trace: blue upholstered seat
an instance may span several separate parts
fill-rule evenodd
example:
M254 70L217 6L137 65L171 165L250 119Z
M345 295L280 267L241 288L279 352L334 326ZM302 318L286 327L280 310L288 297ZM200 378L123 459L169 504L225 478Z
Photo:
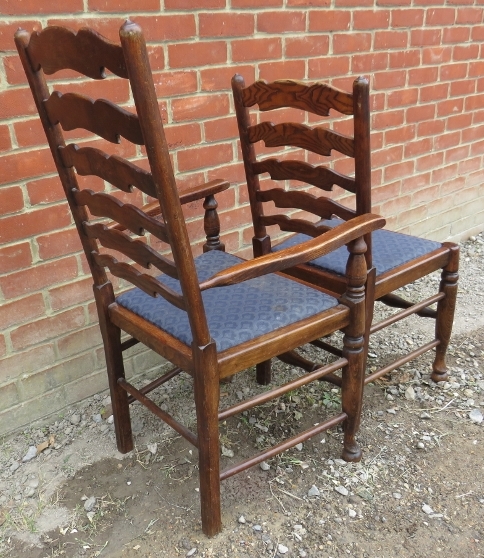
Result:
M219 351L225 350L279 328L291 324L335 306L339 304L336 299L295 281L275 274L269 274L234 285L210 289L202 293L209 329ZM146 294L137 287L117 297L117 302L178 339L187 345L191 345L192 336L186 312L175 307L161 297L154 298ZM241 262L240 258L218 251L210 251L194 259L199 281L205 280L220 271ZM162 274L158 279L175 291L181 292L179 281Z
M387 230L380 229L372 232L372 259L378 275L397 267L416 258L424 255L440 247L441 243ZM348 250L344 246L307 264L339 275L344 275L348 258ZM275 251L294 246L311 238L307 235L301 234L296 234L271 249ZM337 219L320 221L329 226L333 227L343 222Z

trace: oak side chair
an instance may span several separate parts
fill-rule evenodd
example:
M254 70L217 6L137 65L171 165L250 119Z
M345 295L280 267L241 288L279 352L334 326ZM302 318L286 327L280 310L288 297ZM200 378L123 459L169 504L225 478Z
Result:
M368 79L361 77L354 81L352 93L347 93L323 83L306 83L284 79L270 83L260 80L247 87L239 74L231 80L254 228L253 247L254 256L259 257L293 247L342 222L371 211L370 111ZM378 230L365 237L367 247L366 258L368 270L366 328L369 335L413 314L436 319L434 339L365 377L365 385L432 349L436 349L432 377L435 382L448 379L445 357L451 333L457 292L459 249L456 244L448 242L441 243L387 230ZM346 288L344 252L339 249L332 253L286 270L291 275L341 294ZM439 269L442 270L439 291L429 298L416 302L407 301L393 291ZM402 310L378 323L373 323L374 300ZM299 109L302 121L285 123L276 111L270 114L276 123L270 122L263 112L281 109ZM336 121L346 118L344 134L320 125L310 126L317 120L329 116L332 108ZM317 216L320 220L314 223L300 217L275 212L266 202L271 202L277 208L297 208ZM276 224L280 230L296 233L282 242L272 244L267 227ZM334 185L352 195L338 203L328 196ZM292 151L269 156L262 148L263 141L266 148L292 146ZM322 339L312 343L339 356L341 352ZM325 164L339 158L335 165L348 164L350 172L344 174ZM270 362L259 363L259 374L270 381ZM270 189L259 181L259 176L268 174L272 180ZM318 188L317 195L305 192L300 183ZM340 383L335 376L325 379ZM431 308L437 302L437 309Z
M32 34L20 29L14 37L93 278L93 288L104 345L118 450L124 453L133 449L129 405L137 399L198 449L202 527L209 537L221 531L220 482L337 424L344 425L343 459L356 462L362 455L355 438L360 419L363 385L365 301L364 290L366 271L364 236L385 224L383 219L374 215L362 215L296 247L247 262L224 252L218 237L218 222L213 195L229 186L222 180L209 182L180 195L174 178L142 30L129 20L120 28L120 45L114 44L87 27L76 32L60 27L50 27ZM242 462L221 471L218 422L334 372L342 368L342 409L333 417ZM219 411L220 380L337 330L345 332L341 359L274 389ZM94 100L78 93L49 92L45 76L67 68L97 80L105 78L105 68L120 78L129 79L137 114L102 99ZM277 273L344 246L348 245L347 286L339 300L304 282ZM197 423L195 434L148 398L146 394L183 371L193 376ZM137 388L125 379L122 352L140 341L174 364L175 368L143 388ZM115 144L122 138L146 149L150 170L91 146L65 142L63 130L85 129ZM207 240L203 255L193 258L181 205L195 199L205 199ZM81 187L76 175L95 175L126 193L138 190L158 201L143 205L124 202L110 194ZM138 239L145 231L171 249L171 259ZM110 275L132 282L133 288L116 297ZM142 270L153 266L163 274L156 278ZM121 331L132 336L122 343Z

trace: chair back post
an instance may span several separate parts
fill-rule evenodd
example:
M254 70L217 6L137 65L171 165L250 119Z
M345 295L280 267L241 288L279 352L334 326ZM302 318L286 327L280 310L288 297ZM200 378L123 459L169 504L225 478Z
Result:
M120 30L120 37L134 99L139 118L148 158L153 176L175 263L179 273L179 278L193 335L194 344L200 347L209 344L211 340L193 258L168 149L151 72L144 38L140 27L127 19Z
M65 147L65 144L60 124L51 122L44 104L44 100L48 99L50 94L42 68L35 70L32 65L28 52L31 34L20 28L15 35L15 41L23 67L27 77L34 99L52 154L61 182L77 228L88 264L90 268L95 286L99 287L109 282L105 270L94 261L92 253L98 251L98 246L96 240L88 237L85 233L83 223L88 220L86 208L77 204L72 191L79 190L77 179L73 168L69 168L64 165L59 152L59 147Z
M254 172L252 166L256 161L255 149L253 145L249 140L247 131L250 125L250 119L249 112L245 105L243 100L242 91L245 87L245 82L242 76L235 74L232 79L232 87L241 148L243 155L244 164L254 229L253 248L255 257L270 253L271 249L270 237L267 234L265 225L262 224L260 219L263 214L263 207L262 202L257 199L257 193L260 189L259 177Z
M370 117L369 94L369 82L367 78L363 77L358 77L353 84L354 124L355 162L356 212L360 215L371 212L371 161L370 138ZM365 255L368 269L372 268L372 253L371 234L364 236L367 247Z

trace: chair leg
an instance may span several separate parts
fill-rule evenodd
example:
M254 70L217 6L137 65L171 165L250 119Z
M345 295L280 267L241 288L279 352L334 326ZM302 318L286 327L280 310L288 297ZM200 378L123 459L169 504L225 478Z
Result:
M446 381L448 377L446 362L445 358L452 330L458 287L458 270L459 248L456 246L451 249L451 257L449 262L442 272L440 287L440 292L444 293L445 297L437 303L437 315L435 331L436 339L441 342L436 348L436 353L433 365L433 372L431 377L434 382Z
M218 414L220 390L215 342L212 342L204 347L193 347L194 365L194 386L197 420L201 508L202 530L208 536L214 536L222 530L221 516L220 489L220 456Z
M118 378L125 378L123 359L120 336L122 332L110 321L108 306L115 299L111 283L106 283L99 287L94 285L94 293L97 306L101 331L103 339L113 414L118 452L127 453L133 449L134 445L133 441L127 392L118 385Z
M263 385L270 385L272 376L271 369L271 359L261 362L256 365L256 380L258 384Z
M356 440L356 436L360 422L364 384L364 365L365 361L364 348L365 341L363 336L357 337L351 337L346 334L343 340L344 345L343 352L343 356L348 360L348 364L342 369L342 411L348 415L343 424L344 430L344 445L342 455L342 459L351 462L356 462L361 460L362 454L361 450Z

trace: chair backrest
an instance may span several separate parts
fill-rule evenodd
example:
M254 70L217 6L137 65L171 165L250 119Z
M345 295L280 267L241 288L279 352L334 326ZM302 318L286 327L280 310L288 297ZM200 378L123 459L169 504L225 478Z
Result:
M121 45L113 44L93 30L84 28L77 32L61 27L49 27L31 35L22 29L16 33L15 40L57 168L96 286L107 283L106 267L114 275L130 282L152 296L162 296L177 307L187 311L195 344L209 343L210 338L193 259L158 105L143 34L136 24L127 20L120 30ZM105 68L120 78L129 80L137 115L103 99L94 100L78 93L49 92L45 76L66 69L73 70L95 80L105 79ZM66 144L63 132L80 128L87 130L114 144L119 143L121 137L136 145L145 147L150 167L148 171L120 157L89 146L80 147L74 143ZM135 188L159 201L162 219L156 219L130 203L124 203L111 194L80 188L77 175L97 176L128 194ZM180 281L181 294L170 289L155 278L125 261L120 261L111 254L113 250L121 255L120 260L130 260L145 268L154 267ZM163 256L137 237L146 231L168 245L174 260ZM92 221L91 216L112 219L111 223Z
M283 80L270 83L260 80L247 87L241 75L235 75L232 80L232 86L255 234L253 241L255 257L270 252L271 243L265 227L277 224L281 230L303 233L315 237L328 228L324 225L317 225L306 219L291 218L284 214L264 214L264 202L272 202L279 208L294 208L317 215L322 219L329 219L334 215L345 220L371 211L370 138L369 83L367 79L360 77L354 81L352 93L347 93L322 83L305 84L297 81ZM299 188L285 188L283 183L288 180L297 180L318 188L322 193L332 191L334 184L355 195L354 208L347 207L331 199L328 194L315 196ZM302 122L276 122L262 121L259 113L255 114L257 122L251 122L251 112L249 108L257 104L260 112L278 109L297 109L303 112ZM309 126L318 117L329 117L332 109L346 116L352 116L352 137L322 126ZM343 174L328 165L324 166L319 162L327 162L333 150L344 156L354 159L354 176ZM260 147L256 153L255 144L261 141L268 147L284 148L288 146L299 149L269 157ZM268 189L261 189L259 176L267 172L273 181L283 181L282 185ZM371 268L371 237L367 234L367 264ZM337 154L335 164L342 166Z

